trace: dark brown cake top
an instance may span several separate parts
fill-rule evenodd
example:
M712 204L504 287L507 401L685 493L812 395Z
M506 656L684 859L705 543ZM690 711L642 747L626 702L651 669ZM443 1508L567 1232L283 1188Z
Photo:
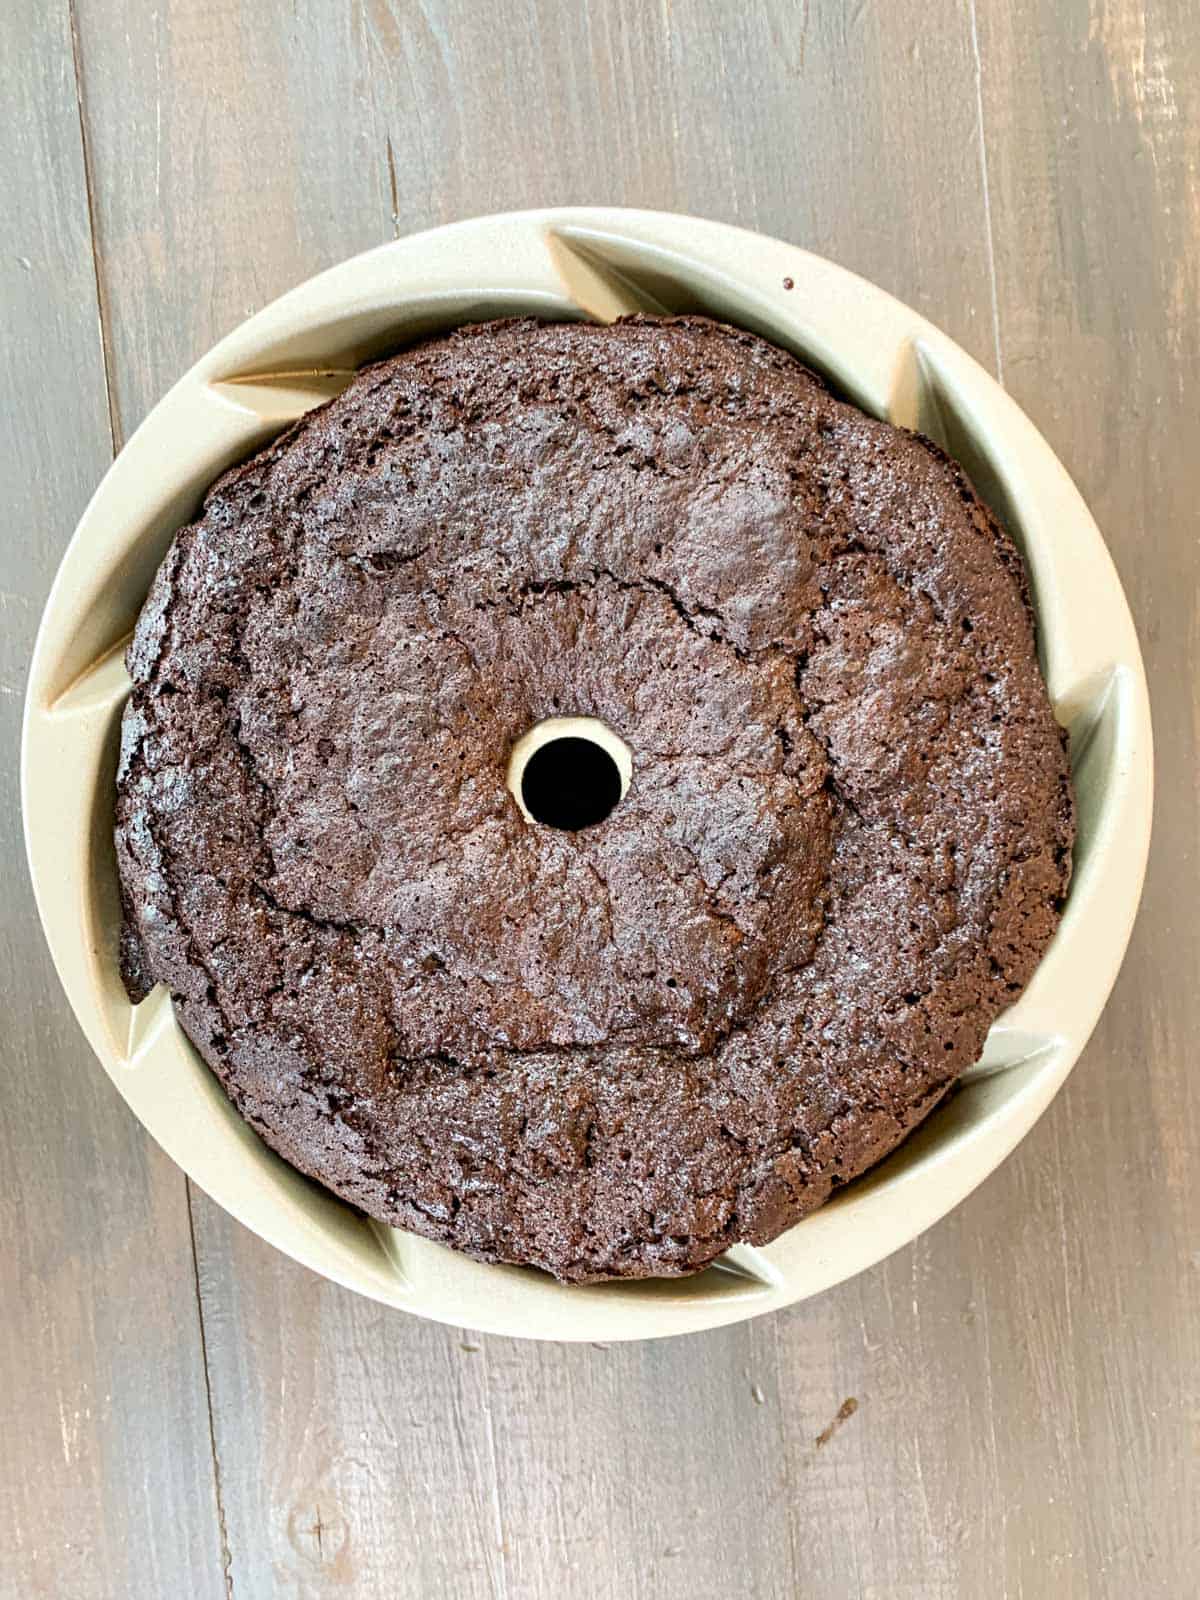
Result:
M125 716L117 820L128 982L169 984L183 1024L242 1112L287 1158L372 1214L493 1259L532 1262L571 1279L691 1270L739 1238L765 1241L891 1147L977 1055L990 1020L1020 992L1054 929L1069 870L1072 810L1064 747L1040 678L1020 560L956 467L930 445L839 402L793 358L754 337L701 319L634 319L612 327L502 323L466 330L365 370L347 392L217 484L160 569L129 653L136 688ZM505 785L509 750L530 725L557 714L600 717L633 749L633 783L607 820L574 834L525 820Z

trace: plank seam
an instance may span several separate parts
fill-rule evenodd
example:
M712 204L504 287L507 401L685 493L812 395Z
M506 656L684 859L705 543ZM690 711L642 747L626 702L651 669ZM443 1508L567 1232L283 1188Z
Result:
M85 109L84 85L76 0L68 0L68 15L75 94L84 177L100 349L104 379L111 447L114 457L118 452L121 432L112 380L113 366L110 329L111 324L100 264L100 254L94 193L95 189L93 163Z
M976 102L976 114L982 196L985 219L985 242L990 291L993 335L997 380L1004 383L997 276L995 254L982 84L982 61L978 33L977 0L968 0L968 5Z
M210 1444L210 1449L221 1561L226 1600L234 1600L232 1561L215 1427L213 1397L207 1344L203 1298L200 1281L191 1179L184 1177L192 1256L193 1274L198 1320Z
M397 240L401 237L400 207L397 175L393 145L389 131L385 139L386 156L389 184L393 238Z
M795 1479L791 1449L782 1405L776 1403L779 1457L787 1511L788 1547L791 1567L790 1580L796 1594L801 1594L802 1572L799 1547L799 1531L796 1524L795 1508L797 1504ZM776 1383L782 1388L784 1363L780 1337L781 1318L777 1315L771 1319L771 1327Z
M507 1542L505 1537L503 1511L500 1488L499 1464L492 1405L491 1373L486 1343L483 1348L484 1404L487 1443L491 1468L492 1490L491 1498L495 1524L495 1533L498 1555L499 1594L502 1600L508 1600L509 1595Z

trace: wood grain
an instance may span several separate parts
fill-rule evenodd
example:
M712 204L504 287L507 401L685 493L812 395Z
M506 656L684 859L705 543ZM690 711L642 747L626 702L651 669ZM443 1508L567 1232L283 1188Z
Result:
M818 1300L761 1322L660 1346L560 1348L484 1338L391 1315L303 1272L195 1195L195 1242L218 1479L233 1596L735 1596L1186 1595L1200 1569L1195 1463L1200 1457L1197 1033L1197 505L1200 468L1180 428L1198 403L1200 44L1186 2L965 0L959 6L727 0L514 0L494 9L466 1L180 0L149 13L134 0L78 0L78 48L92 180L90 198L115 427L128 430L189 361L248 312L309 273L394 234L486 210L563 201L657 205L735 220L828 253L915 304L1003 377L1073 469L1108 535L1143 631L1161 751L1158 832L1144 912L1113 1003L1065 1092L1018 1153L951 1217L890 1261ZM110 1104L108 1201L95 1226L161 1252L156 1282L127 1282L129 1309L169 1342L175 1371L154 1373L183 1420L171 1442L141 1410L126 1437L111 1414L94 1425L94 1449L147 1464L139 1566L96 1531L94 1592L226 1594L190 1291L191 1260L169 1171ZM66 318L71 337L45 383L45 438L71 438L80 495L104 459L104 391L78 137L50 94L28 95L28 119L46 145L41 169L19 173L52 219L67 290L54 311L22 309L25 330ZM139 1345L117 1347L95 1283L53 1280L42 1321L66 1329L34 1406L50 1457L53 1382L78 1381L100 1362L128 1392L140 1378ZM29 1106L23 1143L53 1155L36 1189L52 1222L30 1236L23 1285L51 1261L81 1107L112 1100L74 1042L75 1086L51 1079ZM98 1525L113 1492L89 1478L63 1498L0 1473L0 1506L52 1528ZM58 1058L50 1033L24 1045L27 1074ZM52 61L64 30L40 19L30 50ZM40 581L24 557L8 557L27 593ZM40 1007L70 1032L45 976ZM193 1580L178 1587L180 1551L196 1548ZM154 1531L178 1517L178 1549Z
M0 1429L6 1442L0 1476L0 1593L13 1598L222 1593L220 1549L186 1190L182 1176L135 1127L74 1025L44 947L28 885L19 819L16 753L25 674L43 598L69 532L112 453L71 33L67 8L19 0L0 27L0 97L9 133L0 172L5 238L0 258L0 458L4 460L5 531L0 550L0 841L6 891L0 901L0 967L4 1095L0 1126Z

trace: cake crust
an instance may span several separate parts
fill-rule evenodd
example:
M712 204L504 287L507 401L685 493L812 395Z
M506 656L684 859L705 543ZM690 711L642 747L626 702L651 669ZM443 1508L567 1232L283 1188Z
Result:
M942 451L839 400L794 358L751 335L701 318L632 318L610 327L513 321L470 327L363 370L348 390L218 482L169 549L127 655L135 686L123 719L115 839L125 912L121 966L132 995L165 982L183 1026L241 1114L289 1161L370 1215L490 1260L535 1265L572 1282L693 1272L736 1241L767 1242L893 1148L978 1057L989 1025L1021 993L1054 931L1069 878L1074 819L1066 746L1041 680L1023 566L1008 536ZM508 751L541 717L597 716L634 751L633 783L608 820L573 834L526 821L505 786Z

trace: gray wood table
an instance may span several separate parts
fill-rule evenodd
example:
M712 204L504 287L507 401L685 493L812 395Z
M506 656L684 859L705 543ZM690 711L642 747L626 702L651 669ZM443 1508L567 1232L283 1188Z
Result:
M1200 606L1200 20L1190 0L158 0L5 0L0 46L5 135L0 151L0 438L6 528L0 543L0 714L4 728L0 934L0 1594L6 1597L389 1597L1191 1596L1200 1591L1200 921L1197 904ZM23 866L15 758L25 666L47 585L80 510L119 444L175 376L238 320L311 272L394 235L473 213L556 202L637 204L702 213L784 236L852 267L917 306L1001 377L1073 471L1107 536L1138 621L1150 675L1159 756L1156 838L1134 943L1103 1021L1063 1094L1019 1151L955 1214L875 1270L785 1314L685 1341L612 1348L535 1346L424 1324L345 1293L281 1257L218 1211L141 1133L78 1036L44 950Z

